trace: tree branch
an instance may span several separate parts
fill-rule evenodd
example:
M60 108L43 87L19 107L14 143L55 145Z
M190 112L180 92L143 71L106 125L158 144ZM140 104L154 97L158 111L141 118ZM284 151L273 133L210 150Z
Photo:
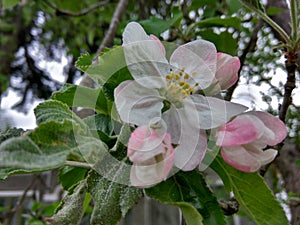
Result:
M297 53L293 52L287 52L286 54L286 58L285 65L287 72L287 80L284 86L284 93L282 105L280 106L279 113L279 118L285 123L287 111L289 107L292 103L292 93L293 89L297 86L295 84L296 80L295 75L297 67Z
M257 36L258 32L262 26L263 23L261 19L260 19L256 25L252 33L250 40L248 44L244 50L243 53L240 58L240 69L238 74L240 78L240 75L241 71L245 63L246 57L249 52L253 52L256 46L256 43L258 38ZM230 101L232 97L234 91L238 85L239 78L238 80L234 85L229 88L224 99L228 101Z
M115 10L108 30L100 46L97 51L93 60L93 64L97 64L99 55L103 50L106 47L111 43L112 43L117 31L118 26L120 22L121 18L125 11L126 7L128 3L128 0L120 0ZM82 86L93 88L95 86L95 82L87 75L85 74L82 79L80 83L81 87ZM83 109L79 111L78 112L75 108L74 110L76 114L80 114L80 117L83 118L90 115L94 113L94 111L89 109Z
M55 10L61 15L65 15L70 16L77 17L85 15L90 12L96 9L97 8L102 6L108 3L110 1L108 0L107 0L99 2L96 3L78 12L73 12L66 10L60 9L54 4L50 1L49 0L45 0L45 3Z
M120 0L116 8L114 13L108 30L101 44L96 53L96 55L94 59L96 63L98 61L98 57L99 55L103 50L106 47L110 44L112 43L117 31L121 18L124 13L128 3L128 0Z
M35 184L37 180L38 175L34 175L31 182L30 183L23 192L22 197L21 195L19 199L15 206L3 215L0 219L3 219L4 221L4 225L6 222L10 223L13 218L14 214L16 213L18 209L22 207L26 199L27 194L29 191Z

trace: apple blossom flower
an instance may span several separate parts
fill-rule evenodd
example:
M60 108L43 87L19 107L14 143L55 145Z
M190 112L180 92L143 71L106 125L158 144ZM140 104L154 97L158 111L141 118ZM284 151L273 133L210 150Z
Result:
M147 126L153 118L162 118L166 123L168 132L171 136L171 142L177 146L175 152L175 166L185 171L194 169L201 161L205 154L207 146L207 141L206 130L218 127L228 121L234 116L246 110L245 106L225 101L217 98L204 96L198 92L210 86L216 80L217 69L218 65L228 72L232 67L235 71L237 63L231 64L222 63L229 60L225 55L225 60L218 54L214 45L208 41L202 40L197 40L180 46L173 52L168 62L165 56L166 52L163 45L159 40L153 36L149 36L138 23L132 22L127 25L123 33L123 46L126 63L129 70L134 80L122 82L115 90L114 95L116 108L122 121L139 126Z
M130 178L132 186L141 187L149 187L154 185L166 179L168 176L173 166L174 162L174 149L171 143L170 133L164 133L160 134L159 130L146 126L140 126L135 129L130 138L128 144L128 149L127 154L129 158L133 163L133 165L131 168Z
M262 150L268 146L273 146L281 142L286 137L287 133L286 127L282 121L270 114L264 112L253 111L244 113L237 116L231 121L219 128L217 136L216 144L221 147L221 153L224 160L226 162L239 170L246 172L253 172L259 170L260 167L273 161L277 154L276 150L272 149Z
M240 66L240 62L238 57L233 57L225 53L219 52L217 54L217 67L216 71L215 78L211 85L207 88L204 91L206 95L214 95L219 93L220 91L225 90L229 88L237 82L238 78L238 73Z

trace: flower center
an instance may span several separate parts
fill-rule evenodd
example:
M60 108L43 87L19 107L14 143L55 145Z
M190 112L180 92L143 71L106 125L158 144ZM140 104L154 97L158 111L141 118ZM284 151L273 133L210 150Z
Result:
M195 92L195 88L200 85L196 82L193 86L191 84L193 80L189 74L185 72L185 71L184 67L178 72L179 73L171 71L168 75L167 73L165 80L166 79L168 86L167 90L166 97L169 101L177 106L181 106L181 104L184 98L190 95Z

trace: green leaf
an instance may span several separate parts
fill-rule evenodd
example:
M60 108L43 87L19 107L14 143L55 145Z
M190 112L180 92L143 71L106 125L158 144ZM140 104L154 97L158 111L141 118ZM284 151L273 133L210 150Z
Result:
M296 160L296 165L299 166L300 166L300 160Z
M93 171L89 175L87 181L88 185L88 189L94 202L94 209L92 213L91 218L90 225L114 225L118 223L122 216L124 217L128 211L137 201L141 195L141 190L136 188L121 184L110 181L101 176L97 173Z
M65 161L66 155L64 151L53 152L49 152L45 153L28 137L22 138L13 138L7 141L0 145L0 157L1 157L0 161L1 167L11 167L17 169L22 169L26 171L28 170L33 171L39 171L51 169L58 167Z
M203 0L199 1L192 1L191 4L188 9L190 11L195 10L199 10L197 9L202 8L209 5L212 6L214 6L215 7L217 3L217 1L215 0Z
M240 29L241 20L239 18L235 17L222 18L218 17L213 17L215 18L210 18L203 20L201 20L197 22L192 24L189 29L197 27L197 28L212 27L232 27L236 29Z
M89 53L85 53L83 54L79 57L75 63L76 68L84 72L86 72L88 69L92 64L93 56L92 57Z
M6 140L10 138L15 137L21 136L21 133L22 135L25 131L23 129L19 128L12 128L10 129L9 129L5 131L2 132L1 130L0 135L0 143L1 143Z
M20 1L21 0L3 0L2 3L3 3L3 7L4 9L8 9L8 8L16 6Z
M271 6L267 8L267 15L272 16L282 13L287 9L285 9Z
M40 220L33 218L32 218L28 220L26 224L27 225L45 225L45 223Z
M105 52L99 56L98 63L95 65L91 65L86 71L86 72L95 82L101 86L106 83L107 80L114 74L125 67L127 67L125 60L124 53L122 46L118 46L113 48L112 48Z
M180 10L175 10L179 8L175 8L173 11L173 16L171 19L167 20L151 16L150 19L142 21L140 23L148 34L152 34L156 36L158 36L162 33L168 29L175 23L180 19L182 18L182 14Z
M235 197L239 203L252 220L258 225L288 225L289 223L283 210L279 203L275 197L265 183L262 177L256 173L245 173L237 170L225 163L219 155L211 165L212 169L216 171L222 179L228 191L233 191Z
M203 31L197 32L201 35L203 39L213 42L215 44L218 51L226 53L232 55L237 55L238 44L236 39L233 38L232 34L226 31L219 34L214 33L212 30L207 30Z
M31 171L29 171L11 168L0 168L0 180L4 180L9 176L10 176L14 174L20 174L31 173Z
M112 101L114 101L114 89L121 83L126 80L131 80L133 79L127 67L124 67L112 75L103 86L103 92L108 99Z
M54 225L58 224L61 225L80 225L83 214L83 206L86 194L86 180L82 180L78 185L72 192L68 193L68 195L64 197L61 204L57 210L56 214L51 217L52 218L47 218L47 224Z
M198 168L199 171L203 171L206 170L209 165L213 162L215 158L218 154L220 147L216 145L215 140L209 139L208 141L208 145L207 150L203 159L199 165Z
M265 11L264 7L260 0L240 0L242 3L243 4L247 7L251 9L255 9L260 11L265 12Z
M65 104L59 101L53 100L49 100L39 104L34 110L34 111L38 125L49 121L63 122L65 120L69 120L75 123L76 124L80 124L84 129L85 125L84 122L74 113L69 109L68 105Z
M153 187L145 190L147 195L161 202L166 204L178 206L182 211L188 225L198 225L203 224L207 225L216 224L220 225L225 224L224 216L218 203L216 199L211 192L207 186L200 172L196 171L192 171L188 172L179 172L172 177L165 181L160 183Z
M59 123L52 121L42 124L35 130L27 136L8 139L0 145L0 166L5 169L9 168L7 176L15 172L34 172L47 170L57 168L64 164L67 156L72 148L76 146L76 143L72 134L73 130L75 127L71 121L66 120L62 123Z
M229 12L230 15L238 12L238 11L242 6L241 2L238 0L226 0L227 4L228 4Z
M85 178L86 174L88 170L86 168L74 167L69 166L65 166L59 169L58 178L59 180L61 185L63 186L64 190L67 190L80 181Z
M84 122L88 125L90 130L95 130L100 131L108 135L111 135L113 131L113 126L111 117L101 114L97 114L90 116L83 119Z
M81 86L79 86L71 84L66 84L58 91L53 93L51 97L51 99L60 101L66 104L71 107L81 107L93 109L98 113L105 114L109 114L109 110L108 103L104 95L102 90L99 88L94 89Z

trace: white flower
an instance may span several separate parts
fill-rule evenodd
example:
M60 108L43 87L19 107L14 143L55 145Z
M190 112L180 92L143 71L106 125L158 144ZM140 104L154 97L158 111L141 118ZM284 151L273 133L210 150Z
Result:
M207 146L206 130L218 127L228 121L234 116L246 110L244 106L232 103L213 97L208 97L198 94L198 92L208 87L216 80L215 76L217 71L217 52L214 45L208 41L198 40L179 46L173 53L168 61L165 56L165 50L163 44L156 38L147 35L143 29L138 23L132 22L127 25L123 34L123 46L127 66L134 79L133 81L126 81L120 84L115 90L114 94L116 107L122 121L128 123L140 126L150 126L154 118L162 118L167 125L167 131L171 136L171 142L177 146L175 150L175 165L182 170L192 170L200 163L204 156Z

